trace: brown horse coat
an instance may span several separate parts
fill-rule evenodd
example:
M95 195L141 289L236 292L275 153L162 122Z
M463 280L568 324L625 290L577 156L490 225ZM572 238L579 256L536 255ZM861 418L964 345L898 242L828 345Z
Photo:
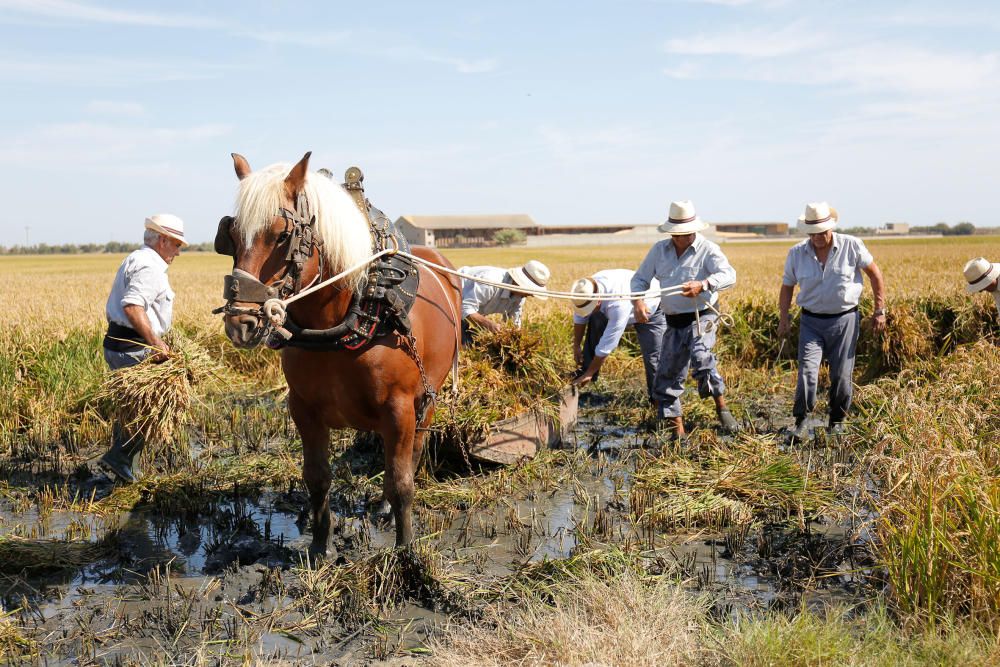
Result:
M329 429L349 428L380 433L385 445L384 499L390 504L395 522L397 546L412 541L412 509L415 469L423 446L424 432L416 429L428 426L433 416L433 405L421 425L416 423L417 409L425 391L418 368L398 333L381 336L358 350L315 351L289 347L281 351L283 369L289 388L288 408L304 443L303 478L309 492L313 521L313 539L309 552L319 555L326 552L330 527L329 493L332 477L329 460ZM416 351L423 363L428 384L438 392L458 353L461 304L461 288L457 278L421 265L419 292L410 314ZM233 233L236 249L235 266L268 285L284 277L287 244L281 241L285 223L275 209L271 221L236 220ZM288 316L302 327L326 330L342 321L351 302L352 291L346 279L288 305ZM236 346L251 346L260 339L255 334L264 322L252 315L226 315L225 332ZM281 206L294 210L296 196L307 185L309 153L284 176ZM422 247L413 249L413 254L450 268L451 264L436 251ZM302 285L309 285L319 269L318 257L311 257L303 268ZM251 173L245 159L234 154L235 171L242 180ZM344 267L328 262L323 278L338 274Z

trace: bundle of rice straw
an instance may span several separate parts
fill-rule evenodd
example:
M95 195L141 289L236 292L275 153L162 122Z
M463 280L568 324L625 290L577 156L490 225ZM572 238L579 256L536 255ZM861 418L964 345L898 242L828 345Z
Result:
M188 434L184 427L190 422L189 410L192 402L194 385L210 380L221 381L221 366L210 357L204 347L175 330L165 338L171 352L165 361L158 363L151 357L136 365L110 373L97 391L88 402L95 405L103 416L118 424L130 433L140 433L147 442L142 456L144 465L160 462L173 469L178 463L189 460Z
M509 324L498 331L480 330L472 346L464 349L461 356L459 391L454 399L448 390L442 392L448 407L435 412L433 441L455 444L468 444L483 439L494 423L533 410L555 413L557 405L546 401L566 386L566 370L558 359L568 347L553 335L546 336L535 327L520 329Z

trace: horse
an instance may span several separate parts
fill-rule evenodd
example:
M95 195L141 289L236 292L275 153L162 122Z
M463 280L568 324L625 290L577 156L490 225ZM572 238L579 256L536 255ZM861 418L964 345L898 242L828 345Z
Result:
M354 349L307 349L290 345L281 349L281 366L288 385L287 407L303 443L302 477L308 491L312 522L311 556L326 555L331 524L329 498L332 476L329 458L330 429L350 428L378 433L384 442L383 512L391 509L397 547L407 545L413 540L412 505L415 493L414 476L434 409L433 398L457 360L460 338L461 286L455 277L412 261L412 271L419 274L419 286L409 316L411 338L391 330ZM216 243L230 246L235 271L226 280L243 286L226 292L230 299L222 310L226 335L236 347L251 348L265 339L269 326L260 298L241 302L241 295L262 287L268 295L298 293L307 287L333 277L373 255L373 226L361 203L344 188L321 173L308 171L310 152L294 165L278 164L253 172L244 156L232 154L239 187L234 216L220 228ZM327 330L342 322L349 313L355 293L364 290L369 276L363 268L288 304L287 317L305 330ZM449 268L454 266L432 248L414 247L411 254ZM292 262L295 238L311 234L313 243L302 251L297 264ZM304 207L307 226L290 228L290 220Z

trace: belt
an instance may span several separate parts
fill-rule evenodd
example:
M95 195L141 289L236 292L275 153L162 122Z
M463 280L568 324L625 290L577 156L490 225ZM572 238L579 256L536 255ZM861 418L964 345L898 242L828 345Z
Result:
M125 326L109 321L107 332L103 340L103 347L109 350L117 352L132 352L142 349L147 345L145 339L135 330L130 327Z
M847 310L839 313L815 313L804 308L800 309L803 314L819 319L833 319L841 316L858 311L858 306L855 306Z
M693 312L688 313L668 314L664 313L667 325L672 328L679 329L689 326L695 321L696 317L705 317L711 314L711 309L705 309L697 313Z

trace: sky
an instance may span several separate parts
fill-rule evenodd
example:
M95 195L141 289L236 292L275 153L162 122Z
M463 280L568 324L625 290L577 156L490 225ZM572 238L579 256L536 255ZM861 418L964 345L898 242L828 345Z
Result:
M313 154L311 165L340 173L353 164L364 169L367 196L393 219L401 215L528 213L541 225L652 224L664 220L671 200L691 199L706 221L794 221L809 201L830 201L845 226L970 221L983 226L1000 225L1000 5L993 2L745 0L643 0L555 2L330 2L116 2L112 0L0 0L0 244L140 241L144 216L163 211L182 216L192 242L211 241L219 218L232 210L237 183L229 153L241 153L256 168Z

